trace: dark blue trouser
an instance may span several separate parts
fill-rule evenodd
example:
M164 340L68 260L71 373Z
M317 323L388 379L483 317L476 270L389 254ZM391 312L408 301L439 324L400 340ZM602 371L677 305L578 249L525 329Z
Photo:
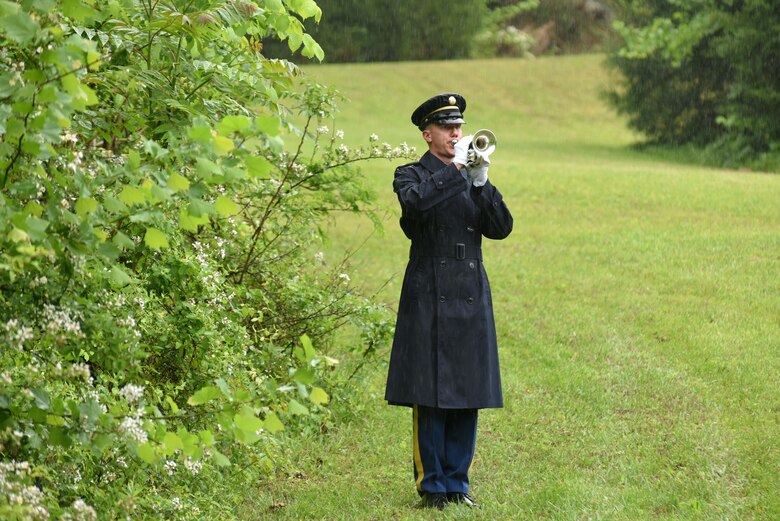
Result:
M474 454L476 438L478 409L442 409L413 405L413 428L414 474L417 489L420 494L429 493L468 493L469 489L468 473Z

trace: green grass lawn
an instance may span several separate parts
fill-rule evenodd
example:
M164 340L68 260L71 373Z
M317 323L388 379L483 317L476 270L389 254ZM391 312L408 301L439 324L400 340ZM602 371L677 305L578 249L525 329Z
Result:
M490 172L515 217L515 231L506 241L485 243L485 263L493 288L506 408L481 412L471 490L484 507L477 512L454 506L440 513L419 509L411 472L411 412L383 403L384 368L376 370L371 401L355 421L343 423L325 437L294 440L291 455L301 472L260 484L245 505L247 519L622 519L780 519L780 274L780 175L709 169L635 151L629 146L637 139L599 97L611 80L598 55L537 59L322 66L306 68L309 75L340 90L349 98L336 122L348 145L366 144L371 132L392 143L407 141L422 153L424 143L408 118L419 102L439 92L458 91L468 100L466 132L490 127L499 137ZM360 216L342 216L334 224L326 257L335 260L345 251L363 245L352 258L353 282L395 308L409 244L397 226L397 204L391 186L394 163L375 161L361 169L379 195L378 206L385 218L385 234L373 234L371 222Z

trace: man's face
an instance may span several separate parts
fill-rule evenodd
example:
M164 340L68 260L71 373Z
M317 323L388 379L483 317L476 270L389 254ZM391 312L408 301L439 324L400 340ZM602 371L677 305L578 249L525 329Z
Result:
M431 153L446 163L451 162L455 154L453 141L459 140L462 135L461 124L440 125L436 124L430 124L423 132L423 136L428 145Z

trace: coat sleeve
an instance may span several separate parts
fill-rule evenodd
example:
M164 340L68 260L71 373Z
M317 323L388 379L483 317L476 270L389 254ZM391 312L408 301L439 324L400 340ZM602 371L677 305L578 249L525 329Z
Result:
M462 192L468 188L469 184L454 164L451 164L429 176L422 176L420 170L412 165L407 165L397 168L394 175L393 187L398 196L401 205L405 212L421 213L431 209L440 203Z
M509 235L513 228L513 218L508 208L503 200L503 196L493 184L488 181L485 185L479 188L474 188L476 202L481 210L481 230L483 235L490 239L503 239Z

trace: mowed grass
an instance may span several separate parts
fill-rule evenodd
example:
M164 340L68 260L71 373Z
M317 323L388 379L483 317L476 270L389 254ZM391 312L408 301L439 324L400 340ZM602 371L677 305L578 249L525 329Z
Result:
M349 147L367 143L371 132L392 143L407 141L422 153L424 143L408 117L419 102L433 94L456 90L468 99L466 131L486 127L495 131L499 143L489 172L516 218L514 232L507 240L484 244L486 268L491 279L499 338L506 408L481 412L471 490L483 506L478 512L457 506L437 513L419 509L411 473L411 413L383 402L384 368L376 368L368 406L323 438L295 439L290 455L301 472L259 484L245 506L246 519L691 519L780 519L780 276L780 175L681 165L630 149L636 138L599 98L611 80L598 55L538 59L323 66L306 68L309 75L340 90L350 99L336 121ZM356 250L351 260L353 283L395 308L409 245L397 226L398 210L391 184L395 163L376 161L361 168L378 195L378 207L385 220L385 234L375 234L364 216L341 216L334 222L326 258L336 263L344 251Z

